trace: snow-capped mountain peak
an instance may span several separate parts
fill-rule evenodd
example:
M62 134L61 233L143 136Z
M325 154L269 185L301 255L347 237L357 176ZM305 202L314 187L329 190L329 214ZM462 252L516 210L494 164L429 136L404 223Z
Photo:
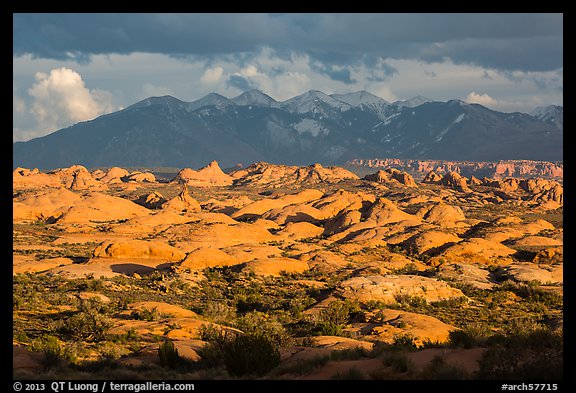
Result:
M248 105L260 106L269 107L273 107L279 103L271 97L267 95L259 90L254 89L245 92L236 97L231 99L235 104L243 106Z
M554 105L536 107L530 114L534 117L549 124L551 124L562 130L563 128L563 106Z
M344 111L350 109L351 105L336 99L320 91L315 90L311 90L303 94L292 98L280 103L280 107L291 112L299 113L318 112L323 112L322 105L327 106L340 111Z
M395 103L393 104L400 107L406 107L413 108L428 102L432 102L434 101L430 99L420 95L419 95L412 98L406 100L393 102Z
M344 94L331 94L330 96L340 101L347 103L352 106L357 107L363 105L388 105L389 103L385 100L372 94L364 90L356 92Z
M198 100L188 103L187 108L188 111L193 111L202 107L207 106L215 106L219 109L222 109L227 106L231 106L236 105L234 102L223 96L217 93L211 93Z

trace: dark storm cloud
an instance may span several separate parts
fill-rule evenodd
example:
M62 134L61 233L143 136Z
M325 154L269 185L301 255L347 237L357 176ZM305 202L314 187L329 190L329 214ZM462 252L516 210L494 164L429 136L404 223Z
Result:
M320 62L314 62L310 64L310 68L318 73L323 74L327 76L333 80L342 82L346 84L352 84L358 82L354 79L352 79L350 70L346 68L335 68L332 66L324 64Z
M563 68L563 14L273 14L15 14L13 48L15 57L26 54L44 58L86 60L93 54L147 52L190 57L256 53L261 47L269 47L280 53L307 53L312 59L334 65L368 64L378 58L414 59L430 62L442 61L447 58L458 64L464 63L505 70L543 71Z
M237 75L232 75L228 78L227 82L227 86L235 87L242 91L247 91L254 88L255 86L247 79L241 76Z

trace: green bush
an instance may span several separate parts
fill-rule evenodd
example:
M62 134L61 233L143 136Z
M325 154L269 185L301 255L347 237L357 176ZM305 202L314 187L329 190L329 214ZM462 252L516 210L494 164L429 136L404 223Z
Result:
M102 305L97 302L86 302L81 305L79 312L64 320L60 320L57 324L57 331L69 338L74 340L97 341L102 341L106 339L106 333L114 324L103 314L104 310Z
M402 335L398 335L394 336L394 345L397 346L405 348L414 349L417 347L414 341L414 337L411 336L406 334L400 334Z
M408 359L405 354L396 352L391 352L384 357L383 362L384 366L390 367L397 372L402 373L406 373L411 371L414 367L413 362Z
M181 363L182 359L179 355L178 351L174 346L173 342L169 339L166 339L160 346L158 350L159 360L160 358L160 364L164 367L170 368L174 368L178 367Z
M439 356L435 356L432 360L419 374L419 378L423 379L436 380L460 380L469 379L469 375L466 371L461 368L451 364L447 363L443 358Z
M209 343L198 351L201 358L201 365L204 367L217 367L224 364L229 374L233 376L256 375L263 375L278 365L280 361L279 346L278 341L282 342L273 334L269 334L264 331L260 331L253 326L251 334L242 334L234 332L227 332L213 325L203 325L200 331L201 339Z
M61 362L63 350L61 345L57 337L50 335L44 335L32 341L31 349L36 352L42 352L44 355L42 362L43 366L47 369L50 369L58 366Z
M278 347L266 338L261 336L245 335L239 335L234 338L226 342L223 348L224 362L228 373L233 376L256 375L261 376L270 371L280 363L280 356Z
M563 376L563 341L562 336L553 333L545 329L538 329L530 333L508 336L499 336L497 341L492 339L492 346L485 351L479 362L480 368L476 376L481 379L507 379L530 380L561 380Z
M364 374L359 370L358 369L353 367L342 373L338 372L330 378L333 380L364 380L365 378Z
M254 311L246 314L237 320L236 327L248 335L262 337L279 347L284 346L289 342L290 336L282 324L276 320L276 318L265 313Z

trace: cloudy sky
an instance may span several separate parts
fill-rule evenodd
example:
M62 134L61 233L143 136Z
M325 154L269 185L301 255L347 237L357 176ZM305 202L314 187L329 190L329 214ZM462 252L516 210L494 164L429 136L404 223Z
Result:
M389 101L406 99L419 95L441 101L457 98L506 112L518 111L529 112L538 106L563 103L563 14L199 14L44 14L13 14L13 141L28 140L130 105L149 96L170 95L185 101L193 101L211 92L216 92L231 98L248 89L256 88L281 101L314 89L330 94L366 90Z

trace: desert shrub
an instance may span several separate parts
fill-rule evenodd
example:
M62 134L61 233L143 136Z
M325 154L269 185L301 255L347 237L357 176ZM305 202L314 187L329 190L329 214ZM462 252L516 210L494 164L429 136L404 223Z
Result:
M347 300L346 301L336 300L329 304L326 308L322 309L316 322L316 332L321 335L328 335L341 336L343 333L343 329L346 325L360 310L358 303Z
M212 321L216 323L224 323L233 321L236 317L236 310L222 302L208 301L203 311L203 316Z
M426 299L422 297L418 296L411 295L405 294L398 294L394 296L395 299L400 305L405 306L416 307L414 308L422 307L426 307L427 303Z
M44 357L43 356L42 363L45 369L49 369L53 368L61 364L61 357L63 350L60 342L57 337L50 335L44 335L32 341L30 348L34 351L43 353Z
M107 342L102 342L97 346L97 350L101 356L105 358L116 359L120 358L120 357L128 354L130 352L125 347L117 344L113 342L105 341Z
M200 331L201 339L209 343L198 351L201 358L201 365L204 367L217 367L224 364L229 374L233 376L256 375L263 375L278 365L280 361L278 338L271 334L267 334L253 328L251 334L241 334L234 332L227 332L213 325L204 325Z
M160 363L163 367L172 368L176 368L181 362L181 358L178 352L173 343L170 339L166 339L160 346L158 350L159 360L160 358Z
M338 372L329 379L336 380L364 380L365 378L364 374L361 371L354 367L353 367L342 373Z
M255 375L262 376L275 367L280 363L280 354L277 346L266 338L262 336L246 335L236 335L233 339L226 341L223 348L224 362L227 370L230 375L234 376Z
M57 324L56 330L61 334L73 340L101 341L106 339L106 333L114 324L103 313L103 306L97 302L90 301L81 304L79 312L64 320L60 320Z
M244 332L245 334L263 338L277 346L283 346L287 344L290 338L289 334L281 323L277 321L274 317L262 312L255 311L246 314L237 320L236 327Z
M419 378L423 379L436 380L462 380L467 379L471 376L463 369L454 365L448 363L440 356L435 356L428 365L425 366L423 370L419 374Z
M498 342L493 342L492 346L485 351L479 362L480 367L477 376L481 379L503 379L536 380L563 379L563 343L562 336L553 333L545 329L538 329L530 333L510 336L500 336Z
M414 365L412 361L407 358L405 354L397 352L392 352L388 354L383 358L383 364L388 367L390 367L397 372L401 373L405 373L409 372L414 369Z
M395 335L393 339L395 341L392 343L396 346L404 348L413 349L417 348L417 347L414 341L414 337L411 336L407 334L398 334L400 335Z
M456 347L471 348L482 345L483 345L492 333L486 324L473 323L467 325L461 330L454 330L449 333L449 344Z
M153 307L152 309L143 308L142 310L133 310L130 316L134 319L141 320L150 322L155 321L165 318L171 317L173 315L160 313L157 309L157 307Z

